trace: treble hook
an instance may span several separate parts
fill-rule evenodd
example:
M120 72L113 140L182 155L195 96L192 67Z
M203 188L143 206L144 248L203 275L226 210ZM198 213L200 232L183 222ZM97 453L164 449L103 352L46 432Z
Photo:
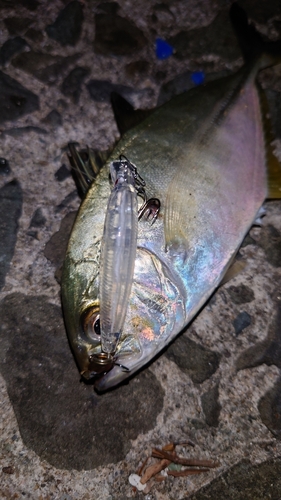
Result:
M150 225L153 225L157 218L160 210L161 204L160 200L156 198L150 198L149 200L145 200L144 204L141 207L138 212L138 220L139 220L143 217L146 212L147 214L146 219L152 221Z

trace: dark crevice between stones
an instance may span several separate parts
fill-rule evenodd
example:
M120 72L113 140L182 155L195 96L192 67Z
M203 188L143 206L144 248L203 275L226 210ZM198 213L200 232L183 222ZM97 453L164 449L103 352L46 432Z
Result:
M93 468L124 459L131 446L131 441L141 433L145 433L155 425L157 416L163 407L163 390L154 375L147 369L133 379L129 383L103 395L94 394L92 385L82 383L67 340L63 322L61 308L49 303L48 298L43 296L29 297L17 292L5 297L0 304L0 339L1 343L0 360L0 368L7 385L9 397L12 402L24 444L55 467L80 470Z

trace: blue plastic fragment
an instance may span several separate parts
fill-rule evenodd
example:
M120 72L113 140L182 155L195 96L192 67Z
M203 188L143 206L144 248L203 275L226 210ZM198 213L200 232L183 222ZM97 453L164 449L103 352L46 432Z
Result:
M192 82L196 85L200 85L204 82L205 78L205 73L202 71L198 72L196 72L192 73L191 78Z
M167 58L171 56L172 55L174 50L172 46L167 42L164 40L160 38L157 38L156 41L156 54L157 58L162 60Z

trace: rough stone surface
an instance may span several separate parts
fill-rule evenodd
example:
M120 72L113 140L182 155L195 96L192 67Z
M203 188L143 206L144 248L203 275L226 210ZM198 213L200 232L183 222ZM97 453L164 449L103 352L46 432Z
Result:
M8 75L0 71L0 124L8 120L13 120L27 113L31 113L39 108L39 100L37 96Z
M0 307L1 315L1 342L5 349L5 357L1 356L1 371L6 381L10 399L12 400L24 442L44 459L58 468L88 469L114 461L124 459L131 446L130 440L136 438L140 432L146 432L153 427L157 416L163 405L163 390L153 374L148 370L134 379L130 385L125 385L103 397L94 394L92 386L79 382L79 376L64 331L60 308L49 303L45 296L31 297L15 293L3 299ZM9 370L12 365L17 370ZM74 385L78 389L73 392Z
M166 350L166 356L177 364L183 372L187 373L195 383L202 383L217 371L219 365L220 355L217 353L205 348L201 345L195 343L184 334Z
M236 465L217 479L216 479L209 485L196 494L184 498L191 500L212 500L216 498L231 500L262 500L266 499L279 500L281 489L281 458L274 460L269 460L261 464L253 466L249 461L245 460Z
M64 9L60 12L56 20L53 24L47 26L46 31L49 37L55 40L63 46L68 45L74 46L77 42L81 34L83 19L83 11L82 4L78 1L74 0L66 5Z
M18 225L18 220L21 214L22 206L22 190L20 184L15 180L4 185L0 190L0 259L1 263L0 272L0 289L2 288L5 282L5 278L10 266L10 263L13 256L17 237Z
M46 221L46 220L45 216L44 216L41 208L37 208L32 217L29 228L30 227L42 227L45 225Z

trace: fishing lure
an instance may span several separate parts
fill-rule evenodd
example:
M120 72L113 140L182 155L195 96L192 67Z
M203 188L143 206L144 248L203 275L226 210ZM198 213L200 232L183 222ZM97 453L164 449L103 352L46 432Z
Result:
M98 372L106 370L112 365L125 320L133 279L137 245L138 220L145 214L153 223L157 218L160 208L160 200L153 198L147 200L145 190L145 182L138 173L136 167L125 156L121 155L119 160L111 163L110 171L113 188L108 201L102 241L100 265L100 283L99 287L100 305L100 323L101 353L93 355L91 360L93 368L96 362ZM144 202L138 212L138 205L137 196L143 197Z

